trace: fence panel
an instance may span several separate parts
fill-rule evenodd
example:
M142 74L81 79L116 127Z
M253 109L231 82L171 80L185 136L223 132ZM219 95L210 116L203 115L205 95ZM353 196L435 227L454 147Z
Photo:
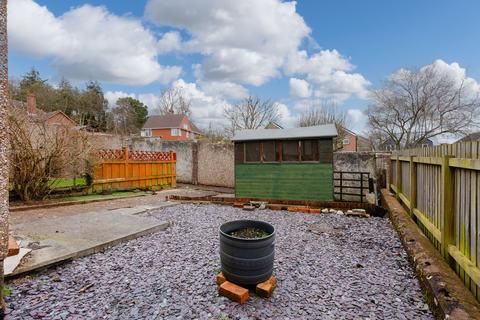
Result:
M401 169L402 193L408 197L409 198L411 197L410 190L410 163L405 161L401 161Z
M134 189L134 188L155 190L166 187L176 187L176 156L175 152L160 152L138 151L129 152L127 148L119 150L97 150L96 154L101 161L94 168L92 192L115 189Z
M417 223L421 229L448 261L453 261L452 266L467 288L480 300L480 243L479 239L480 225L480 142L474 141L433 147L398 151L392 155L390 175L392 183L391 188L396 194L398 199L408 208L412 217ZM401 165L396 165L397 159Z
M390 180L392 184L396 186L398 183L397 184L396 173L396 160L391 160L391 164L390 169L391 167L390 174Z

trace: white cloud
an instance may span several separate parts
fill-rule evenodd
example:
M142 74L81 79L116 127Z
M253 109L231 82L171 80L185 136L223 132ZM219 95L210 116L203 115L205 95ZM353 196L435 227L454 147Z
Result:
M177 50L180 50L182 45L181 40L181 34L175 31L169 31L171 32L166 32L158 42L158 51L161 53L166 53Z
M145 13L146 17L158 25L169 26L184 30L192 37L183 43L185 50L202 53L206 58L201 69L203 80L222 80L256 85L260 85L272 78L280 75L279 70L290 53L295 52L305 38L309 37L310 29L305 23L303 19L296 11L296 2L285 2L277 0L265 0L261 1L253 0L211 0L193 1L183 0L171 1L151 0L146 4Z
M145 28L139 20L129 17L118 16L109 12L105 7L97 7L86 5L74 8L57 17L45 7L31 0L16 0L9 3L8 19L9 39L11 45L14 50L40 57L52 58L54 65L60 74L74 80L97 80L132 85L144 85L157 81L166 83L178 78L181 72L181 68L177 66L162 66L157 62L158 46L157 41L152 32Z
M249 93L246 88L238 84L230 82L209 82L197 81L202 90L207 94L213 96L217 96L222 98L229 99L239 100L248 97Z
M290 91L290 95L298 97L305 98L310 97L312 93L308 82L302 79L292 78L290 78L289 83Z
M211 122L216 127L226 124L224 114L224 108L231 105L228 102L219 96L214 95L210 95L201 90L196 84L187 82L180 78L172 83L172 88L181 88L184 95L191 103L192 118L199 127L207 128ZM149 114L156 114L160 101L160 95L151 93L142 93L138 94L119 91L107 91L104 96L108 101L110 107L113 107L118 99L122 97L132 97L141 101L148 106Z
M211 123L215 125L225 124L224 108L231 105L228 102L220 97L208 95L199 88L196 83L189 83L184 81L183 79L179 79L172 84L172 87L177 88L181 88L185 97L191 101L191 105L192 117L197 125L201 127L207 127Z
M297 121L297 117L293 116L287 105L286 105L282 103L277 103L279 113L281 117L280 122L284 128L294 127Z
M320 98L331 98L338 102L342 102L350 97L355 96L362 99L366 99L368 95L368 87L371 83L360 74L351 72L356 68L351 63L336 50L323 50L310 56L304 51L299 51L289 56L285 66L285 72L291 75L295 74L306 75L308 80L314 84L314 96Z
M346 111L351 120L356 124L364 120L365 120L365 116L363 112L359 109L350 109Z
M116 103L119 98L128 97L136 98L136 95L132 93L126 93L122 91L106 91L104 95L105 99L107 99L109 107L112 108L116 106Z
M127 97L131 97L140 101L144 103L148 108L149 113L152 114L158 106L160 101L160 96L152 93L143 93L137 94L133 93L129 93L121 91L107 91L104 95L108 102L110 108L116 107L116 103L119 98Z
M423 67L422 70L424 70L427 68L432 68L438 72L448 77L453 80L455 84L459 86L463 84L464 91L469 94L474 95L480 95L480 84L474 79L466 75L466 69L462 67L456 62L449 64L439 58L431 64Z

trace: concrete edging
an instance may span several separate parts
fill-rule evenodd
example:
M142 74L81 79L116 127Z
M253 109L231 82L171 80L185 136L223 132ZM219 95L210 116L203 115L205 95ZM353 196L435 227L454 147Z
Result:
M382 205L388 210L390 219L414 267L415 272L418 278L427 301L432 311L437 319L480 319L480 304L473 295L464 285L460 279L443 258L430 241L421 231L402 206L390 192L386 189L381 189Z
M19 268L10 274L4 276L6 279L15 277L34 271L39 271L48 267L65 261L90 255L97 253L114 246L127 241L131 240L154 233L160 231L166 230L172 223L167 221L161 223L158 225L145 229L129 235L113 239L99 244L92 247L58 257L44 262L44 263L35 265L35 266L28 268Z
M148 196L148 194L139 194L141 195L136 195L121 197L115 197L103 199L82 200L70 201L61 201L41 204L35 205L11 206L9 209L10 212L15 212L32 210L39 209L58 207L74 205L85 204L99 202L110 201L120 199L127 199Z

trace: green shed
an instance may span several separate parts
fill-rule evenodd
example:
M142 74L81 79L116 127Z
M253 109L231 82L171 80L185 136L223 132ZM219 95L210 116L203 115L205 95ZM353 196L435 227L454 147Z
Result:
M263 129L238 131L233 138L235 146L235 197L240 198L248 198L286 200L307 200L330 201L334 200L333 177L333 140L337 135L335 124L287 129Z

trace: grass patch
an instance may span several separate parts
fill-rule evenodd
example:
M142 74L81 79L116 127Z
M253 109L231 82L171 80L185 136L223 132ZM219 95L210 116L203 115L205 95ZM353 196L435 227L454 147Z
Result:
M75 187L86 186L87 184L85 178L81 177L75 179L71 178L63 178L55 179L51 180L51 187L55 189L56 188L64 188Z
M86 180L82 177L79 177L75 179L71 178L65 178L51 179L50 182L50 187L53 189L60 189L65 188L80 187L87 186ZM13 191L13 184L9 182L8 187L9 191Z
M59 198L54 199L59 202L74 201L85 201L106 200L110 200L122 198L126 198L136 196L146 195L150 193L145 192L121 191L116 191L111 194L107 195L98 194L94 194L75 196L70 196Z

